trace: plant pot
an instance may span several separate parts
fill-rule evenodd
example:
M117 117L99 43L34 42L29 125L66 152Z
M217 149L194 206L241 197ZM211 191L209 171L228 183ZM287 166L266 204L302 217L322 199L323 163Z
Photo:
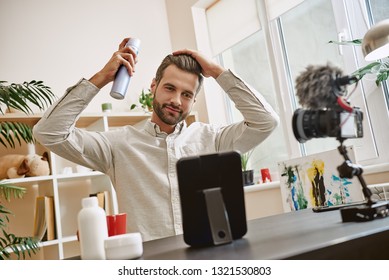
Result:
M244 186L253 185L254 183L254 170L245 170L247 171L242 171L243 180L243 184Z

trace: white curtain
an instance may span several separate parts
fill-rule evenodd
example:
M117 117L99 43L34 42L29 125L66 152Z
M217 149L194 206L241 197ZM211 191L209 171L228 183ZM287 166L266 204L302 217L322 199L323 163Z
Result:
M269 21L273 20L305 0L219 0L217 1L207 1L209 6L206 10L206 17L210 42L211 44L213 55L216 55L224 51L243 39L261 29L261 25L258 14L257 1L265 1L267 12L267 16Z
M298 5L304 1L305 0L264 0L266 4L267 9L268 19L270 21L275 19L280 16L284 13ZM263 0L258 0L261 1Z
M209 35L213 54L215 55L220 53L226 49L229 48L236 43L249 36L260 29L260 24L257 12L256 0L220 0L209 7L206 11L206 15Z

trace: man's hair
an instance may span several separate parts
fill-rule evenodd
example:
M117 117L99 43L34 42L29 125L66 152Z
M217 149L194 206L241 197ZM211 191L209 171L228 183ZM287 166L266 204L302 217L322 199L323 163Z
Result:
M168 66L173 65L182 70L196 75L198 76L198 79L199 85L196 91L196 95L200 89L202 85L203 81L202 69L199 63L191 56L186 54L174 55L170 54L165 57L158 68L156 74L155 79L157 84L160 82L163 76L165 70Z

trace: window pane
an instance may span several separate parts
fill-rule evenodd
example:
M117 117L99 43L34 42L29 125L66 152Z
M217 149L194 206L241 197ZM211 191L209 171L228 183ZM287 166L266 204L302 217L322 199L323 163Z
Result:
M259 31L249 37L224 52L220 55L224 67L232 69L250 85L263 95L276 111L279 111L276 101L276 96L273 86L271 72L267 55L263 32ZM281 127L279 126L270 136L255 149L250 159L249 165L254 169L257 175L260 168L269 168L271 172L277 172L277 162L283 160L287 159L287 152ZM235 109L234 105L228 100L231 112L232 122L239 121L243 119L239 111Z
M389 18L389 4L387 0L371 0L369 1L370 3L372 12L374 23L378 23L378 22Z
M385 0L369 0L371 1L367 1L367 5L370 5L371 17L373 22L371 23L375 24L383 20L388 19L389 19L389 3ZM375 94L385 94L386 98L387 105L389 106L389 95L388 82L384 82L383 84L382 82L382 88L377 88L376 92L379 92Z

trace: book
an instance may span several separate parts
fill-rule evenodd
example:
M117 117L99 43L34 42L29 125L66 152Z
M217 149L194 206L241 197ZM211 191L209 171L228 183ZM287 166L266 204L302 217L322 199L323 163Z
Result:
M45 216L47 228L47 240L53 240L56 238L55 229L55 224L54 205L54 198L51 196L45 196Z
M104 191L105 201L104 207L107 215L112 215L113 213L112 205L111 200L111 195L110 191Z
M34 222L33 237L41 241L53 240L56 238L55 229L55 219L54 204L54 200L52 196L38 196L36 198L34 214Z
M91 194L88 196L93 197L97 197L98 201L98 206L104 209L105 209L105 197L104 192L98 192L96 193Z
M39 196L37 197L36 198L35 205L34 218L34 222L33 237L37 239L38 240L43 241L44 238L47 230L46 218L45 211L45 201L43 196Z
M106 214L107 215L111 215L112 213L111 196L109 191L102 191L100 192L94 193L89 195L90 197L95 196L97 197L98 201L98 205L105 210Z

